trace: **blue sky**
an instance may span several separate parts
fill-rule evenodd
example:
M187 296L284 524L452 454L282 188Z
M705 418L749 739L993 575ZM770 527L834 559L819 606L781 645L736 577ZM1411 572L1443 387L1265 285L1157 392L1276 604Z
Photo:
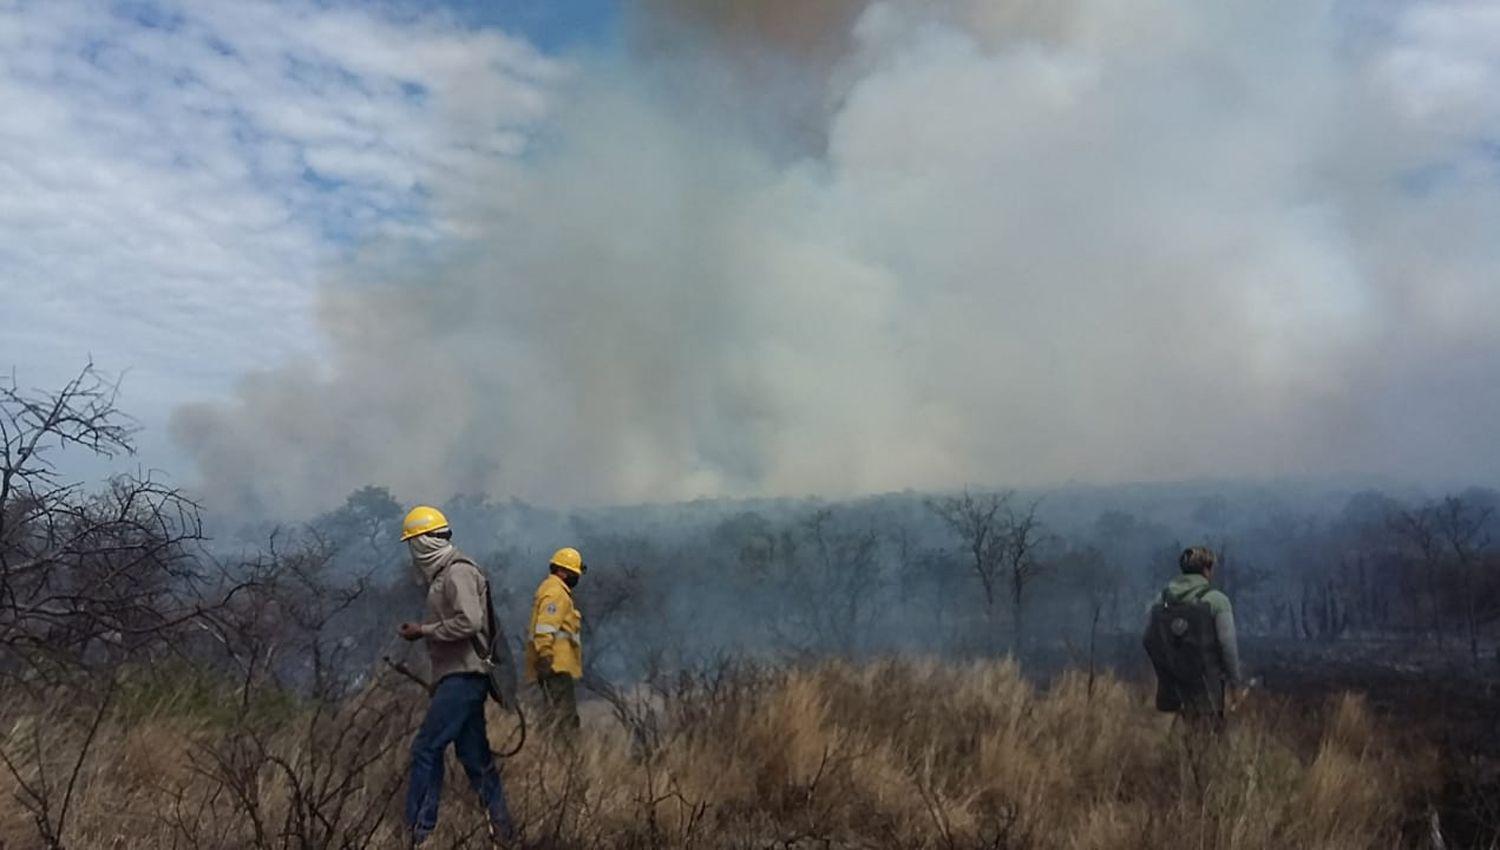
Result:
M475 26L497 26L523 35L540 49L550 53L609 44L616 34L620 10L616 0L510 0L506 2L476 2L472 0L454 0L451 5L457 16ZM414 8L420 8L426 5L416 0L408 0Z
M126 374L124 401L148 426L142 442L154 459L168 456L163 425L172 406L187 399L223 393L239 375L293 358L320 356L314 318L317 285L362 245L384 242L441 242L504 193L502 187L465 185L464 175L525 153L529 130L546 115L547 89L569 73L570 56L608 48L617 12L604 0L455 3L448 9L419 3L211 2L52 3L26 0L0 7L0 94L8 118L0 128L0 289L0 350L23 384L48 387L92 357L103 369Z

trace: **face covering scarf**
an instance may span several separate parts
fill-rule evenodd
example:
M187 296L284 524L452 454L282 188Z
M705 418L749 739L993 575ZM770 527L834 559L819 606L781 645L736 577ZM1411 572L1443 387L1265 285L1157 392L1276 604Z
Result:
M415 572L414 578L420 585L427 586L448 566L454 554L454 548L450 541L428 534L415 537L408 541L410 551Z

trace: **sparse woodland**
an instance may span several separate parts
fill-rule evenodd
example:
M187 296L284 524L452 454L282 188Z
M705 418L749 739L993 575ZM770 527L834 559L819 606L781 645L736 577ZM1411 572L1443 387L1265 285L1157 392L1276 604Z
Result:
M904 494L839 504L805 501L601 510L571 514L465 496L445 504L461 544L490 570L513 631L534 581L536 553L564 534L596 565L579 591L588 622L590 667L582 744L566 752L497 713L490 728L497 752L525 745L503 767L512 807L531 846L557 847L1263 848L1435 847L1458 799L1473 839L1491 847L1500 835L1481 775L1455 797L1453 756L1380 703L1352 693L1260 691L1245 704L1222 739L1198 739L1150 710L1134 636L1142 608L1190 530L1224 555L1224 579L1248 636L1319 647L1397 646L1475 694L1493 686L1500 588L1493 492L1473 491L1432 499L1355 493L1331 511L1298 511L1295 499L1238 520L1233 502L1209 494L1178 501L1179 525L1122 509L1093 510L1105 496L975 491L926 497ZM57 472L57 451L129 455L133 433L108 381L91 367L56 392L0 385L0 848L398 848L407 744L424 707L420 659L392 640L392 626L420 604L392 530L402 506L376 486L305 527L240 526L203 514L187 494L143 473L81 488ZM436 847L481 846L482 818L454 768Z

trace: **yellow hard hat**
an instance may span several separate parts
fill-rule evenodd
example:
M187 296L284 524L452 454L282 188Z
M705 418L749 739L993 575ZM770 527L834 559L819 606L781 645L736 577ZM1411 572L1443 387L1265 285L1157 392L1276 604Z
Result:
M403 521L403 531L401 539L405 541L421 535L449 528L449 524L445 516L435 508L423 505L415 507L407 513Z
M580 575L586 571L586 567L577 549L566 547L555 551L548 565L561 568Z

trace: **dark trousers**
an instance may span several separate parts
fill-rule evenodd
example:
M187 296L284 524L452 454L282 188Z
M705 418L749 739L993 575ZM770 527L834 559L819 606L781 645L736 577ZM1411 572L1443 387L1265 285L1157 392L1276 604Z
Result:
M479 673L446 676L436 686L425 718L412 743L410 780L406 806L406 819L414 841L423 841L436 827L444 775L444 752L451 743L472 787L479 795L496 834L507 840L513 837L513 828L502 784L486 737L484 711L488 690L487 678Z
M576 682L572 676L562 673L550 673L539 676L538 681L545 709L544 725L566 737L571 739L580 726L576 697Z

